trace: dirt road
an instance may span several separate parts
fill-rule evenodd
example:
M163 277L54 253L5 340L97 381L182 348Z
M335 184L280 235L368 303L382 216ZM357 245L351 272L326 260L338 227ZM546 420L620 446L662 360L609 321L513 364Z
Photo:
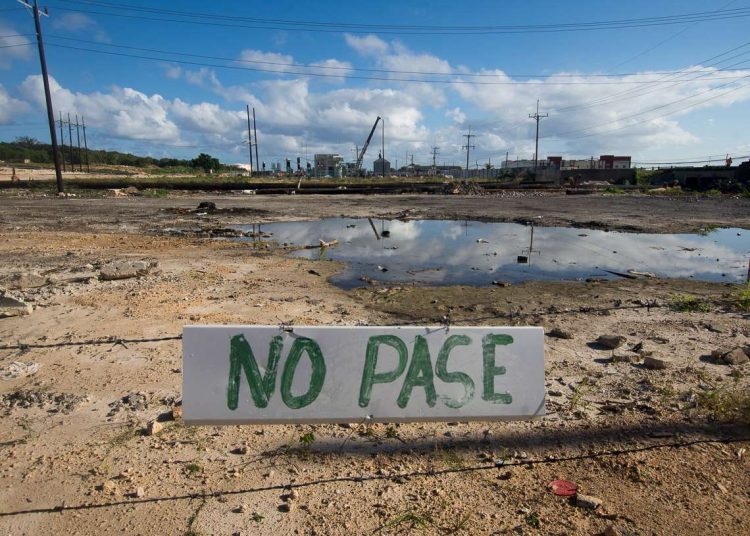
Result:
M463 218L505 221L543 216L544 222L670 232L709 225L750 227L750 202L738 199L675 200L624 196L478 197L401 196L397 197L307 196L261 197L205 196L168 198L78 199L0 197L0 288L32 305L31 315L0 319L0 368L5 375L12 361L39 366L31 375L0 380L0 532L10 534L328 534L740 534L750 522L750 430L747 425L750 364L729 365L709 355L717 348L750 345L750 325L732 286L691 281L637 280L582 283L530 283L503 288L377 286L345 292L325 282L337 263L289 258L283 252L225 240L163 236L164 229L344 215ZM547 417L534 422L284 426L187 427L180 421L181 344L173 338L185 324L274 324L375 325L440 322L445 316L458 325L539 325L562 330L567 338L545 338ZM157 264L141 276L117 281L100 280L101 269L112 260L142 260ZM546 484L559 477L576 481L580 492L601 499L600 507L590 510L551 493ZM625 346L613 352L593 344L597 336L610 333L626 337ZM200 216L192 211L202 199L236 211ZM669 362L665 370L646 368L636 348ZM157 419L164 428L150 435L148 426Z

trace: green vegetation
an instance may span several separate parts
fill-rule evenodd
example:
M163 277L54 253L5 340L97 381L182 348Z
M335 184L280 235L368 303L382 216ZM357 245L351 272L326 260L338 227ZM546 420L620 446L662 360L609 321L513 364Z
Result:
M193 463L189 463L185 466L185 470L188 475L194 475L200 472L202 472L202 467L196 463L192 462Z
M312 432L308 432L300 436L299 441L303 448L308 448L308 450L313 443L314 443L315 439L314 433Z
M604 190L604 193L620 195L618 194L625 194L626 192L624 189L615 187L609 187Z
M691 295L676 295L670 304L670 310L677 312L711 312L711 304L708 300Z
M410 530L425 529L434 524L432 514L428 512L423 512L419 513L413 510L407 510L396 515L381 526L376 532L381 532L387 529L393 529L403 525Z
M732 292L731 296L733 304L735 307L743 311L750 311L750 282L740 285Z
M706 412L711 419L718 422L727 423L731 422L750 423L750 392L745 388L736 385L730 388L724 387L704 392L698 394L697 403L697 407Z

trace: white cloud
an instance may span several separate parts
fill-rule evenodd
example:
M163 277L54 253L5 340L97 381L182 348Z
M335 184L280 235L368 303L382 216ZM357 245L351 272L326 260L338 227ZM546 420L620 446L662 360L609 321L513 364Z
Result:
M310 63L310 67L318 67L312 72L319 72L328 75L328 78L320 78L331 82L343 82L348 75L352 73L352 67L351 63L334 59L326 59L326 60Z
M92 36L96 41L108 44L111 40L105 30L93 19L84 13L76 12L69 12L55 16L52 20L52 24L53 28L71 33L79 33L84 32Z
M384 54L388 52L390 47L385 41L374 35L368 35L361 37L350 34L346 34L344 35L347 45L349 46L360 54L367 56L376 56Z
M459 107L451 109L445 111L445 116L449 118L456 123L462 123L466 120L466 116Z
M283 72L294 71L296 68L287 64L295 63L293 57L288 55L251 49L245 49L240 54L241 64L246 67L256 69L261 69L265 71L276 72Z
M0 69L8 69L14 60L26 60L32 57L33 48L30 46L32 42L28 39L20 34L10 27L0 23Z
M27 111L29 107L25 102L14 98L8 93L4 87L0 83L0 124L6 124L11 122L16 117Z

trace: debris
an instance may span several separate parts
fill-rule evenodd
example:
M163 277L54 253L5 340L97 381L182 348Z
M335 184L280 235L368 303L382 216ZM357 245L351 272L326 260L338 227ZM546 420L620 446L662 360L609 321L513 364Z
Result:
M487 240L482 238L478 238L477 240L476 238L476 243L482 244L483 243L487 244L490 242Z
M597 338L596 342L601 345L613 350L620 347L626 342L626 337L619 335L601 335Z
M176 421L181 419L182 417L182 406L174 406L171 411L171 413L172 419Z
M207 212L212 212L216 211L217 207L215 203L213 202L207 201L203 201L201 202L200 202L196 210L196 211Z
M609 270L602 270L605 272L609 273L613 275L627 279L638 279L638 276L634 275L630 273L625 273ZM612 252L615 253L617 252Z
M159 264L154 261L114 261L103 266L100 270L99 278L102 280L117 280L133 278L146 275Z
M334 247L339 244L337 239L335 239L329 242L327 242L321 239L319 239L319 247L322 248Z
M248 447L244 445L243 446L237 447L229 451L233 454L240 455L244 455L248 453Z
M290 502L284 502L278 506L278 511L286 513L288 513L292 511L294 507L294 503Z
M577 494L575 501L576 506L583 508L594 510L602 505L602 500L596 497L581 494Z
M492 282L492 286L493 285L501 287L507 287L511 286L511 283L506 281L498 280L493 280Z
M30 390L17 390L17 391L0 395L0 407L4 408L8 410L15 408L28 409L32 407L49 408L48 413L55 413L59 412L65 414L70 413L77 408L80 404L89 398L86 396L76 395L68 393L64 393L56 394L48 391L38 390L34 391Z
M380 233L382 237L390 237L390 231L388 230L384 230Z
M545 334L548 336L554 338L567 339L571 339L574 337L570 333L559 328L554 328Z
M17 316L30 315L33 310L31 305L19 299L17 299L7 296L0 296L0 318L12 317Z
M163 430L164 426L162 423L156 420L152 420L147 426L146 431L147 435L151 436L157 434Z
M10 380L22 377L27 377L33 375L39 370L39 363L14 361L6 365L0 367L0 379L5 380Z
M644 367L648 369L655 370L663 370L669 368L669 361L665 359L651 356L646 356L643 363Z
M110 495L113 495L117 493L117 487L116 483L112 480L107 480L97 488L101 491Z
M378 264L377 269L382 272L387 272L389 268L379 265Z
M568 480L554 480L548 484L548 486L554 494L558 496L569 497L575 495L577 491L577 487L576 483Z
M639 277L654 278L657 276L653 273L651 272L647 272L637 271L632 269L628 269L626 273Z
M136 498L140 498L144 497L145 493L145 491L143 487L137 487L135 491L131 495Z
M308 273L312 275L318 276L322 275L320 273L315 270L311 269L307 271L309 272Z
M248 505L244 503L234 508L233 511L235 513L246 513L249 509Z

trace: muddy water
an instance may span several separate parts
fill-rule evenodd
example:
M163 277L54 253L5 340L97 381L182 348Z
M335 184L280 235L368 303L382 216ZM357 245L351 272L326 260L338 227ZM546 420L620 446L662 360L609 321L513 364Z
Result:
M332 259L347 262L347 269L331 279L338 287L349 288L364 285L367 280L438 285L512 283L531 280L556 281L595 278L614 278L632 274L671 278L690 278L706 281L740 282L745 280L750 256L750 231L737 228L718 229L702 234L640 234L558 227L465 221L420 220L408 221L333 218L315 221L265 224L262 228L276 243L299 246L338 241L337 246L296 251L294 255L314 259ZM251 230L251 226L239 226L244 230Z

